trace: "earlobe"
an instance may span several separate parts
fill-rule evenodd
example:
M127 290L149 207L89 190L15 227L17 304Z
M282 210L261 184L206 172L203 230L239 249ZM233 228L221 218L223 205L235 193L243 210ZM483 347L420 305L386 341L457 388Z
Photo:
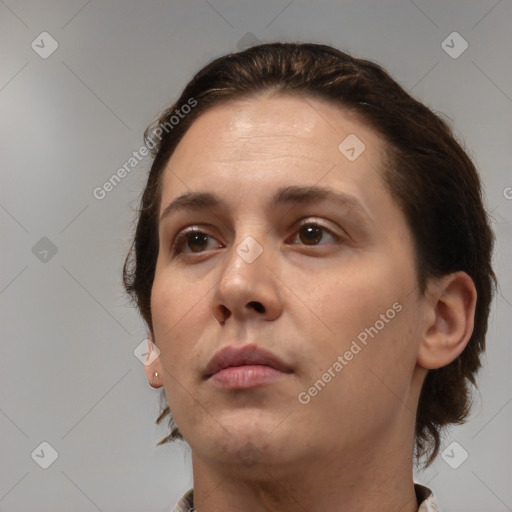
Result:
M148 334L148 350L146 358L144 362L144 368L146 376L151 387L157 389L163 386L162 378L162 370L160 356L160 352L157 346L153 343L151 334Z
M473 332L475 311L477 296L476 288L472 279L467 273L460 271L443 277L430 284L429 298L430 302L428 306L432 319L425 326L418 354L418 364L426 369L436 369L448 365L458 357L464 350Z

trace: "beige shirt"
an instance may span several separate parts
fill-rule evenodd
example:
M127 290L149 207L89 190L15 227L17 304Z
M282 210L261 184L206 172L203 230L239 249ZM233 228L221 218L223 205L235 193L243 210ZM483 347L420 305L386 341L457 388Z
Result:
M432 490L427 487L415 482L414 486L419 508L418 507L418 512L440 512L438 507ZM193 507L193 489L190 489L182 496L176 504L172 512L197 512Z

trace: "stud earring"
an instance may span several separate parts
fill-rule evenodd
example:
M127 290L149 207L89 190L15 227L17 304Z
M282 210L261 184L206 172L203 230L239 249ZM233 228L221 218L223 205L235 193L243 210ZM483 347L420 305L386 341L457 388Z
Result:
M150 382L151 387L152 387L156 389L162 386L158 385L155 385L155 382L158 377L159 373L155 371L153 377L151 384Z

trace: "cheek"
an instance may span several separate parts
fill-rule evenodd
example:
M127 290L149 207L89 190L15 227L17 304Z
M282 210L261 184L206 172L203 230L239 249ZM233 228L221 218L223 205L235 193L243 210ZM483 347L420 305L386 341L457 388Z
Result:
M349 374L348 378L353 386L360 389L360 393L364 394L363 400L377 409L391 410L407 402L417 357L417 349L419 342L419 331L416 327L417 311L414 302L402 297L382 309L376 308L373 315L368 315L367 323L353 338L361 350L354 358L352 369L348 368Z
M173 363L180 359L180 347L185 346L180 340L181 327L187 318L185 314L187 310L187 294L180 296L177 284L170 279L166 279L165 274L161 273L155 277L152 290L151 299L151 310L155 340L161 352L161 356L162 362L168 371L174 374L175 370L174 366L178 367L180 366Z
M202 333L211 316L208 304L208 288L192 283L188 280L177 279L176 273L169 272L167 276L163 271L155 276L151 297L151 311L156 342L161 351L162 362L167 369L177 375L181 375L184 371L184 360L201 360L201 348L196 341L201 339Z
M161 334L173 324L174 316L176 309L169 306L173 303L173 296L172 288L165 286L165 281L160 277L155 276L151 294L151 312L154 330L158 341L158 334Z
M391 372L395 369L400 372L407 371L414 366L417 342L417 333L415 329L418 313L413 293L415 280L412 268L400 271L391 260L382 261L368 265L362 265L340 276L340 271L327 275L318 282L318 286L309 296L309 304L332 334L325 330L327 338L332 339L327 358L352 350L353 355L349 354L350 366L359 368L367 373L370 366L381 374ZM351 373L355 376L355 368ZM322 361L323 365L329 361Z
M175 271L165 270L157 271L153 284L151 296L151 310L153 322L155 329L166 332L170 329L178 326L178 322L187 317L189 313L193 313L194 305L198 303L202 295L199 289L199 285L183 280Z
M318 283L318 287L307 295L314 308L337 335L354 336L366 328L370 327L378 320L380 314L385 314L396 301L400 301L402 293L398 282L388 282L387 277L388 273L381 270L375 265L371 267L361 265L360 269L345 273L339 271L325 274Z
M336 324L338 336L333 344L320 356L316 353L316 364L312 366L313 373L306 377L308 389L321 379L324 373L331 369L335 376L330 381L311 401L317 415L320 429L328 416L330 422L346 426L349 431L361 433L368 430L361 425L375 425L368 429L378 429L393 422L409 400L410 387L415 366L418 331L410 324L414 317L413 305L400 301L402 309L386 315L389 308L381 309L378 301L368 304L364 311L349 304L340 313ZM383 313L387 323L379 317Z

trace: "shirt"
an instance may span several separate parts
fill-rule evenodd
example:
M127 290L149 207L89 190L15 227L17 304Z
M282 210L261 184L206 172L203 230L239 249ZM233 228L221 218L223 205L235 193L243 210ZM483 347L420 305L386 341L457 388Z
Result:
M414 488L419 507L417 512L440 512L432 490L427 487L417 483L414 483ZM193 503L193 489L189 489L177 502L172 512L194 512Z

